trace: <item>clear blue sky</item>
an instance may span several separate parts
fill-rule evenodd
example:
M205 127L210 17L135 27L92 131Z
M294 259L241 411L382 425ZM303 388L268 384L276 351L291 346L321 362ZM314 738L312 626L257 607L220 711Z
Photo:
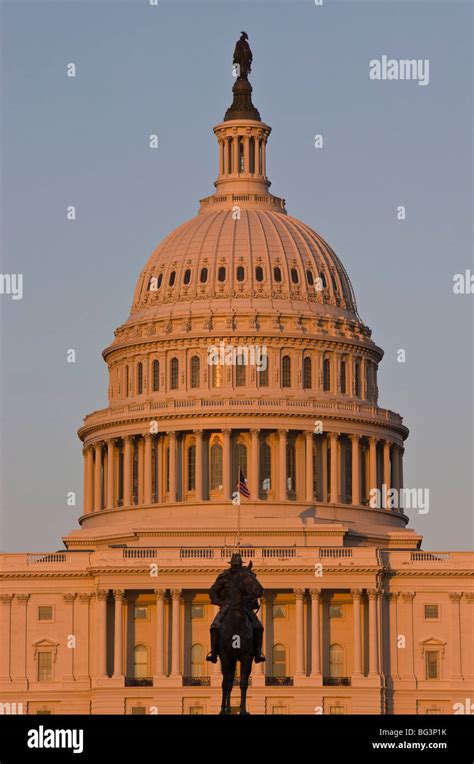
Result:
M288 211L313 227L330 242L351 275L361 315L386 353L379 375L380 404L402 414L411 431L405 458L405 484L430 489L430 514L411 517L411 525L425 536L425 549L466 549L472 546L473 474L472 296L453 296L452 275L472 266L472 3L455 1L370 2L325 0L322 8L312 2L160 1L156 9L148 1L2 2L2 98L1 109L2 191L2 273L24 273L24 297L20 302L1 295L2 323L2 548L37 551L62 548L61 537L75 526L82 500L82 453L76 433L85 414L106 405L107 371L100 354L128 313L136 280L146 259L165 234L196 213L198 199L212 192L217 169L217 151L211 127L221 120L231 99L233 46L242 28L248 32L254 53L254 100L264 120L273 127L267 158L273 193L286 198ZM430 59L430 84L423 88L412 82L372 82L367 62L384 54L397 58ZM74 225L65 221L66 205L76 204L78 218ZM154 153L146 145L149 133L158 133L161 147ZM325 146L320 152L312 146L315 133L323 133ZM77 79L66 78L66 63L77 63ZM407 206L407 222L396 221L396 206ZM66 492L77 491L78 507L66 505ZM77 364L66 364L66 349L76 349ZM406 364L396 363L397 348L406 349Z

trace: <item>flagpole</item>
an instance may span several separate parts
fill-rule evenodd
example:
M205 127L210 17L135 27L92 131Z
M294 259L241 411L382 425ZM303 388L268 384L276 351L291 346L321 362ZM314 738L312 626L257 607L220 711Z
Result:
M241 547L240 546L240 496L240 492L239 494L239 499L237 507L237 548Z

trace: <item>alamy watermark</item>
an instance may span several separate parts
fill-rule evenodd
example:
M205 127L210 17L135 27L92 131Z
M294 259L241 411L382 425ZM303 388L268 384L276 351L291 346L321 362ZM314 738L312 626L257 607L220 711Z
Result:
M233 366L239 365L250 366L254 366L260 371L266 371L268 364L268 358L266 345L227 345L222 339L218 345L213 345L208 347L208 365Z
M417 510L419 514L427 514L429 511L429 488L403 488L399 489L393 488L388 488L386 484L382 484L381 489L377 488L370 489L369 494L369 507L377 509L400 509Z

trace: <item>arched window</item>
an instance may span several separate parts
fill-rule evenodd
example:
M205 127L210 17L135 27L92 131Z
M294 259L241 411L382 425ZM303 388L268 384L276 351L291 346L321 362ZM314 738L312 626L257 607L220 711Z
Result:
M160 366L159 361L155 359L153 362L152 368L153 386L153 390L154 392L159 391L159 378Z
M355 365L355 396L360 398L361 396L361 383L360 368L360 364L357 362Z
M220 266L218 270L218 281L221 282L225 282L226 276L226 269L224 266Z
M208 274L208 269L206 268L202 268L200 274L200 281L201 283L205 283L207 282Z
M245 274L244 267L242 266L238 266L237 271L237 281L241 282L244 280Z
M194 491L196 487L196 445L192 445L188 448L187 461L187 491Z
M330 391L331 381L330 376L331 378L330 369L330 363L329 359L324 359L323 366L323 391Z
M160 273L158 277L157 285L157 289L161 289L160 288L162 284L163 277L163 273Z
M260 472L259 470L261 486L260 484L260 490L265 493L271 489L271 449L266 440L262 440L260 446Z
M200 385L200 360L198 356L193 356L191 359L191 388L198 388Z
M286 647L282 644L274 644L272 650L272 677L283 677L287 676L287 669L286 665L287 661L286 654Z
M214 443L210 450L210 476L211 490L215 490L222 489L223 481L223 461L222 448L219 443Z
M233 168L233 161L232 163L233 155L233 140L231 137L228 141L228 172L232 174Z
M169 278L169 285L170 287L174 285L176 276L176 272L174 271L172 271Z
M143 391L143 365L140 361L137 366L137 393L142 395Z
M313 273L309 270L306 271L307 280L309 285L312 286L314 285L314 280Z
M347 393L346 392L346 364L345 360L342 360L340 364L340 392L343 394Z
M273 271L274 279L276 283L281 283L282 279L281 269L278 267L274 267Z
M239 137L238 140L238 172L240 173L244 172L244 150L243 141L241 137Z
M235 380L236 386L246 386L246 372L245 357L241 354L239 354L236 359L236 369Z
M294 443L288 442L286 451L287 473L287 491L294 493L296 490L296 452Z
M191 275L191 271L192 270L188 269L185 271L184 278L184 284L187 285L190 283Z
M286 388L291 386L291 360L289 356L285 355L282 359L281 382L281 386Z
M246 479L248 478L247 465L247 447L242 443L237 443L235 449L234 453L235 465L235 470L236 482L239 478L240 474L240 469Z
M134 655L134 679L144 679L150 676L149 668L148 651L147 647L143 644L139 644L135 646Z
M330 663L329 667L330 671L330 677L340 677L344 676L344 656L343 647L339 644L332 644L330 647Z
M292 283L297 284L299 283L299 277L298 272L296 268L291 268L291 277Z
M303 389L312 389L312 363L310 357L305 357L303 364Z
M205 651L204 647L200 644L194 644L191 648L191 676L196 678L205 676Z
M323 273L321 270L320 275L321 282L323 289L326 289L327 287L327 283L326 278L324 272Z
M174 390L178 389L178 372L179 368L178 363L178 358L172 358L170 364L170 388Z
M212 365L212 387L216 388L220 388L222 385L222 365L219 363Z
M263 270L264 269L260 266L257 266L255 270L255 275L257 283L258 282L262 282L264 277Z

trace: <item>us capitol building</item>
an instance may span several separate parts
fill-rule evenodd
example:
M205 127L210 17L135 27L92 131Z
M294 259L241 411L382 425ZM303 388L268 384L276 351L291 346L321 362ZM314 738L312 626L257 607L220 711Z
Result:
M474 677L472 555L466 552L425 552L403 509L370 506L371 488L403 488L404 441L409 433L400 415L378 406L377 372L383 353L360 318L348 273L328 243L310 227L287 213L285 200L269 193L266 151L271 130L252 103L249 79L240 76L234 83L232 104L215 130L219 170L214 194L201 200L198 214L166 237L148 259L138 279L129 316L103 354L109 370L108 407L87 415L79 432L84 458L84 505L79 527L63 539L65 551L0 555L0 703L6 713L215 714L220 708L221 668L204 660L209 648L209 626L216 612L206 591L237 549L253 566L266 591L258 616L263 620L266 661L253 667L247 706L252 714L451 714L472 695ZM209 349L231 347L243 356L234 363L208 363ZM241 472L251 495L237 507L231 501ZM241 363L248 348L265 348L267 364Z

